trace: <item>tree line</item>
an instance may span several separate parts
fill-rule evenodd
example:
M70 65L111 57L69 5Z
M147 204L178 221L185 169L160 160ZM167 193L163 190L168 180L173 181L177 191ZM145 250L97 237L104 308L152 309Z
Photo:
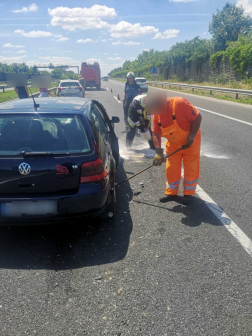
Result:
M78 75L72 71L67 71L63 69L58 68L54 69L50 72L45 70L40 70L35 66L28 66L24 63L13 63L9 65L5 63L0 63L0 73L22 74L29 74L33 75L35 74L40 75L38 74L45 75L49 75L54 79L79 79L79 75Z
M129 71L134 71L138 77L148 72L149 74L152 67L159 67L160 77L165 79L170 67L179 65L185 68L190 66L190 62L194 62L199 69L205 61L209 60L212 67L218 67L220 60L228 60L233 68L243 76L252 76L252 74L246 74L244 73L248 65L252 65L252 18L244 13L244 9L228 2L222 10L217 10L217 13L212 15L212 20L209 24L209 31L212 35L212 39L202 39L199 37L174 44L168 51L156 51L152 49L149 51L144 51L133 61L125 61L122 67L117 68L111 71L109 75L112 77L120 77L125 75Z

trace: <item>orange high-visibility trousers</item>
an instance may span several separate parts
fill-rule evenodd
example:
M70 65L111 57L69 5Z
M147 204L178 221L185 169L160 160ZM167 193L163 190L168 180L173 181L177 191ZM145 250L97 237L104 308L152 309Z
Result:
M165 194L170 195L177 195L181 178L181 174L182 162L184 167L184 184L183 182L184 189L183 191L184 195L194 195L196 191L196 187L198 182L200 169L200 154L201 138L201 134L199 131L196 135L192 146L185 150L182 150L167 159L166 164L166 176L167 180L166 185L166 190ZM166 155L170 154L179 148L179 145L174 146L167 142L166 143Z

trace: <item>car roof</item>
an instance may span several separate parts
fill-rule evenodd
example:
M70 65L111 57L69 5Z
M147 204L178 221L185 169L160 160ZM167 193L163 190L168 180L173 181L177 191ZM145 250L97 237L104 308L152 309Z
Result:
M60 80L60 82L74 82L79 81L79 79L71 80L73 79L63 79L65 80Z
M135 80L140 79L144 79L147 80L143 77L136 77Z
M35 102L40 105L36 112L48 112L75 113L81 112L85 105L88 106L92 102L90 99L70 97L48 97L50 98L44 97L39 98L35 97ZM32 98L28 98L26 99L19 99L3 103L0 104L0 113L13 112L35 112L34 103Z

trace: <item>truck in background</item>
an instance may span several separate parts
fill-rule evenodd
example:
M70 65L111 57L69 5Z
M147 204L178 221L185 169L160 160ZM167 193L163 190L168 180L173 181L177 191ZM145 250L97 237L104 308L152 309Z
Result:
M101 76L100 67L98 63L99 62L94 62L94 64L89 64L86 62L82 62L81 69L81 78L85 79L86 85L86 87L96 87L97 90L100 90L101 86Z

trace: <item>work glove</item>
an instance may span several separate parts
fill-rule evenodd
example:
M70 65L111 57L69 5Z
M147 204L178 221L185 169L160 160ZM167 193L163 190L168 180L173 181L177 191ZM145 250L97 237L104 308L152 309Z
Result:
M156 155L154 156L153 163L154 166L161 166L163 161L163 157L164 149L160 148L156 148L155 151L156 149Z
M192 145L194 141L194 139L196 135L195 133L191 132L189 135L189 136L185 145L182 146L182 149L186 149L192 146Z

